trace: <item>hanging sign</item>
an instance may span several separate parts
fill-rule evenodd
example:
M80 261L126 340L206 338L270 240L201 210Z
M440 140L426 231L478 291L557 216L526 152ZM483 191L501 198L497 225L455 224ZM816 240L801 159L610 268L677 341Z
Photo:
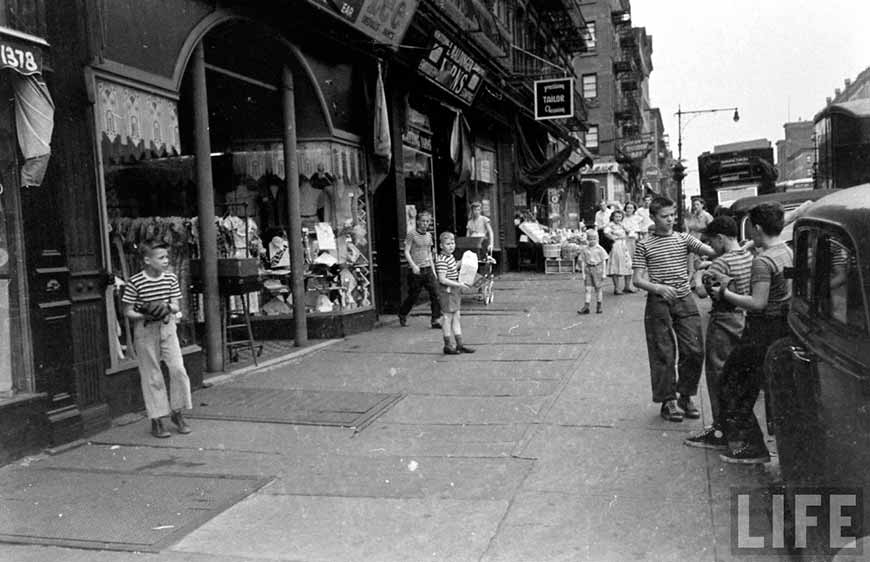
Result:
M484 71L480 65L450 39L436 29L433 36L434 43L427 56L422 59L418 67L419 72L443 89L455 96L467 105L471 105L483 81Z
M347 22L362 32L379 42L397 46L401 41L417 8L418 0L310 0L314 5Z
M569 118L574 116L574 78L559 78L557 79L538 80L534 82L534 102L535 120L545 120Z
M43 69L43 52L40 46L34 44L7 34L4 30L0 30L0 69L10 69L25 75L29 75L41 73Z

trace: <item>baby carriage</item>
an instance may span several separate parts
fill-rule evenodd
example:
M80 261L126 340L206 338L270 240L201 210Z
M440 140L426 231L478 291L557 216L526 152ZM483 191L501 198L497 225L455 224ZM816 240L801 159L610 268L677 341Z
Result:
M478 267L474 280L469 289L463 291L463 296L474 296L478 301L488 305L493 301L494 274L493 269L496 262L491 251L482 247L487 238L479 237L456 237L455 257L461 262L462 256L465 251L471 251L477 255Z

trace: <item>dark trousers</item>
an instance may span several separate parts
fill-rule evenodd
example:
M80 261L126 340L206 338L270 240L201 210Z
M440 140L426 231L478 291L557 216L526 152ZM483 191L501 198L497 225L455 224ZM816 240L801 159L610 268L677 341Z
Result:
M438 291L437 282L434 271L431 267L420 268L420 275L409 271L407 279L408 283L408 295L399 308L399 315L403 316L407 316L412 308L416 303L421 291L425 288L430 299L432 322L439 320L441 316L441 309L438 297Z
M698 309L691 295L669 301L658 295L650 293L647 299L644 317L644 322L650 369L653 402L660 403L676 398L676 393L688 397L696 394L703 365L703 353L702 330Z
M720 407L721 383L723 366L734 348L738 345L745 326L745 317L743 312L720 312L712 311L709 317L705 341L705 361L704 370L708 393L710 400L714 427L723 428Z
M720 410L725 423L725 433L730 441L741 441L764 447L764 437L753 409L764 382L763 365L766 353L771 344L789 333L786 317L770 317L748 316L745 329L739 343L733 350L723 366L720 384Z

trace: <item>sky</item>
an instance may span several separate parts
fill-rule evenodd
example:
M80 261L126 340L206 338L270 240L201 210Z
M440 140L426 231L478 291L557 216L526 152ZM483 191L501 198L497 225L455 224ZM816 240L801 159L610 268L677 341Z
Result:
M676 112L679 106L684 111L735 107L739 108L740 120L735 124L732 111L682 116L683 160L689 171L684 186L687 194L698 194L697 156L716 145L761 138L770 140L776 157L776 142L784 137L783 124L790 121L811 120L837 88L844 88L844 78L853 79L870 65L870 2L861 0L632 0L632 25L644 28L653 41L652 70L649 86L651 106L660 108L670 146L676 158L678 139Z

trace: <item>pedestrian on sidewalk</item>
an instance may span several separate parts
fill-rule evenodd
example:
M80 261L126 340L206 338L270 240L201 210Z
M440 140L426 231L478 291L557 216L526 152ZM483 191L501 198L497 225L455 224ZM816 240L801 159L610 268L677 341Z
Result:
M763 382L763 364L768 348L777 340L789 335L787 316L792 287L791 281L785 277L784 270L793 266L793 253L781 237L784 221L784 211L778 203L764 203L749 211L749 220L753 227L752 237L757 253L751 264L749 295L742 295L730 288L729 278L720 274L715 275L713 298L747 310L746 325L739 343L728 357L722 369L720 405L724 421L729 450L719 456L724 462L750 464L769 462L770 458L763 434L753 410Z
M431 310L431 328L436 329L443 328L439 321L441 311L438 295L438 285L433 266L433 254L434 242L429 228L432 221L432 215L427 211L422 211L416 216L415 229L407 233L404 248L404 254L410 268L408 275L408 295L399 308L398 317L401 326L407 326L407 317L422 291L425 287L429 297Z
M182 410L192 408L190 382L184 365L176 328L177 315L180 311L179 301L182 296L177 277L168 271L169 265L168 246L161 242L144 242L138 247L144 264L143 270L132 276L125 286L122 298L125 316L132 320L135 349L142 391L148 417L151 421L151 432L156 438L170 438L162 419L169 415L179 433L186 434L192 431L183 416ZM167 365L170 379L169 399L160 365L161 360Z
M676 211L675 203L668 198L657 197L650 203L650 215L655 227L649 236L637 243L633 262L635 286L648 292L644 315L644 322L650 369L653 402L661 404L661 416L668 421L681 422L684 416L693 419L699 418L700 414L692 399L697 392L703 361L702 329L698 308L690 292L687 262L690 252L714 257L714 250L693 236L673 230Z
M596 296L597 302L596 313L603 313L603 293L604 273L608 256L606 251L599 244L599 237L597 231L591 229L586 232L587 245L581 248L578 259L585 290L585 302L583 308L578 310L578 314L589 314L593 292Z
M474 349L463 344L462 336L460 307L461 303L461 290L469 286L459 281L459 269L455 258L453 254L455 250L455 238L453 233L444 231L439 235L440 251L435 258L435 267L439 283L439 297L442 314L441 324L444 341L443 354L454 355L462 353L474 353Z
M624 213L621 209L616 209L611 213L610 221L603 230L605 235L611 242L611 248L607 265L607 273L612 278L614 295L619 295L624 292L631 293L637 292L631 283L632 269L632 256L630 252L630 244L628 238L628 231L623 223ZM624 289L620 289L620 280Z
M723 300L714 300L709 316L705 341L705 361L704 366L705 378L712 411L713 423L701 433L688 438L683 442L688 446L719 449L728 448L724 432L724 425L719 404L721 399L720 380L724 363L737 344L744 329L745 315L743 310ZM739 231L734 220L727 216L719 216L709 223L702 235L702 240L720 255L705 269L699 269L696 273L695 291L699 298L707 298L717 275L725 276L730 279L729 290L741 295L749 295L752 254L742 248L737 238Z

